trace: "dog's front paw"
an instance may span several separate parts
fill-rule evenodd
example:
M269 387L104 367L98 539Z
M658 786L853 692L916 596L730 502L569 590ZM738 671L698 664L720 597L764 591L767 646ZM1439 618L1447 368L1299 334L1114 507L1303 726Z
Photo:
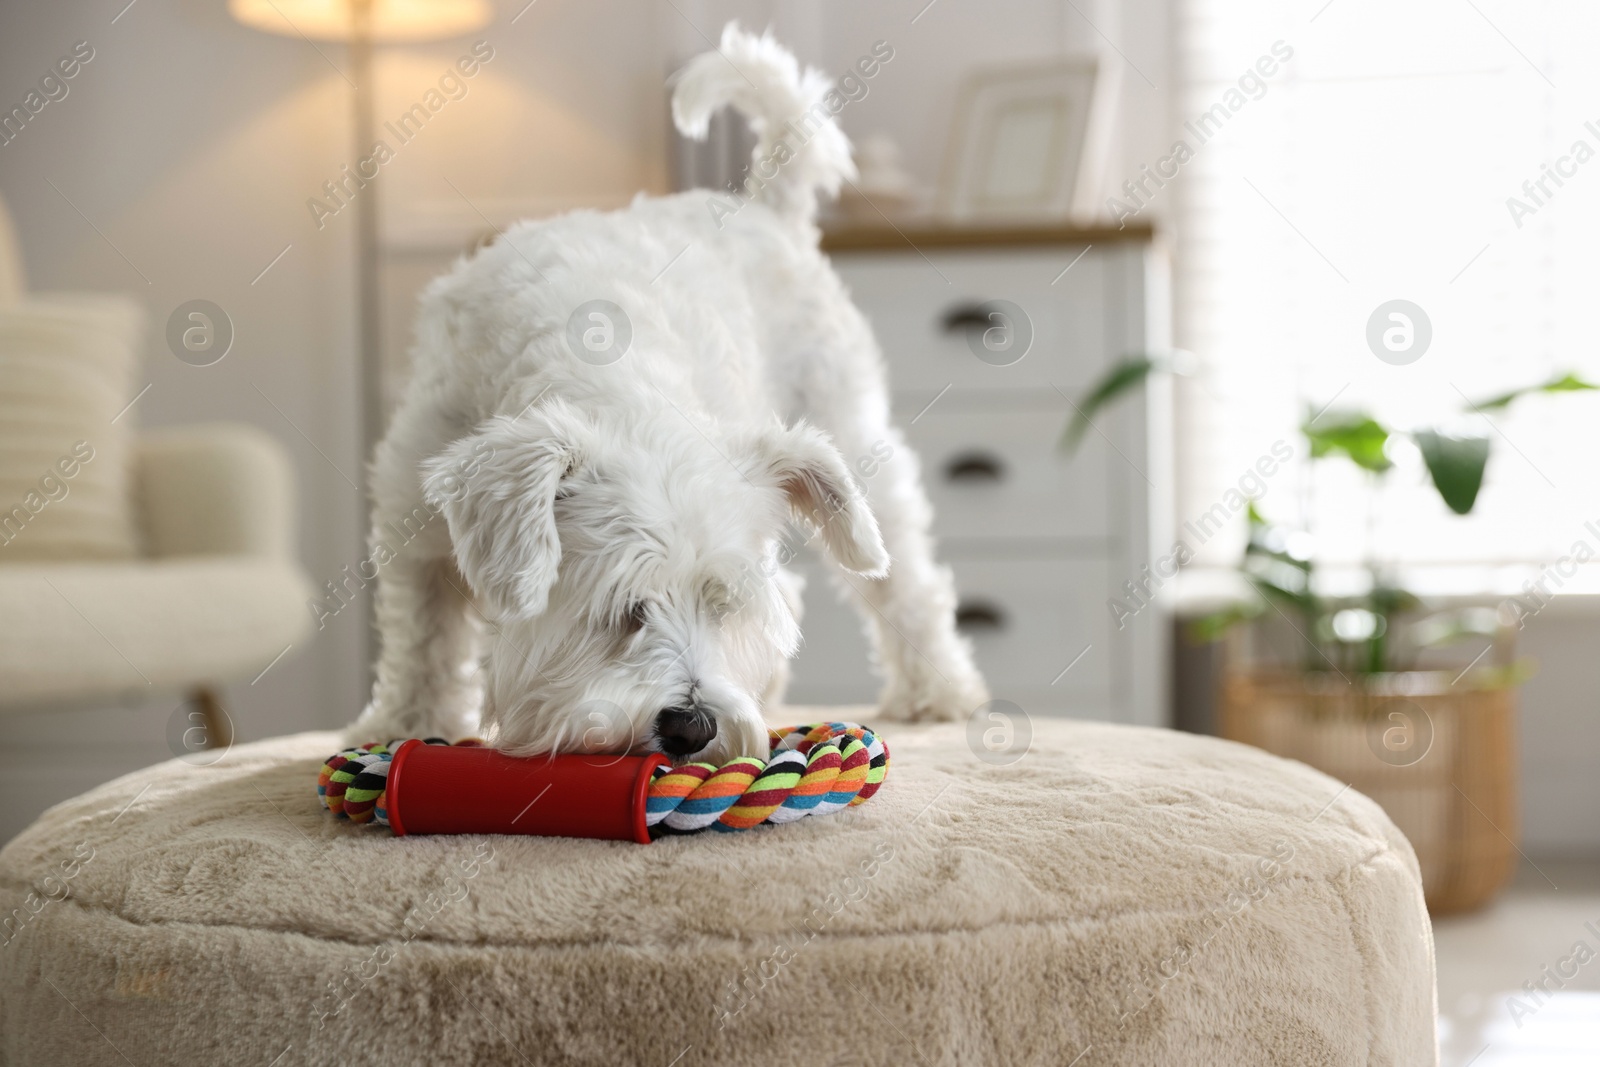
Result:
M346 728L343 734L343 741L346 747L357 747L372 743L383 743L410 738L442 737L451 741L473 735L473 724L463 715L443 715L432 709L417 708L396 710L376 707L369 704L357 721Z
M386 744L391 741L403 739L416 735L414 731L408 732L387 723L359 721L345 728L341 736L341 743L344 748L358 748L368 744Z
M991 699L982 678L974 676L956 681L936 676L893 680L887 685L880 700L880 713L885 719L914 722L949 722L965 720Z

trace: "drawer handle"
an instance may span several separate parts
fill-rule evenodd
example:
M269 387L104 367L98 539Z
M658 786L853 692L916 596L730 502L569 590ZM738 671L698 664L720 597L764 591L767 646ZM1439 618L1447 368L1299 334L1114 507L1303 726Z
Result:
M965 332L975 329L984 330L995 324L992 317L996 310L989 305L981 303L956 305L945 311L941 323L945 333Z
M973 451L959 454L948 461L944 470L944 477L948 482L958 483L1000 482L1004 477L1004 464L999 458L985 453Z
M960 602L956 609L955 618L957 629L963 632L978 634L995 632L1004 629L1007 624L1006 613L997 605L986 601L975 600Z

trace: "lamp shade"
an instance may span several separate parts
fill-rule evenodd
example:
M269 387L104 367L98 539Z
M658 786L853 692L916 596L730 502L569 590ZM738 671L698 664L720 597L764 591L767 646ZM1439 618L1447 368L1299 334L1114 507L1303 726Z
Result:
M343 42L354 37L364 7L368 39L378 42L412 42L443 39L467 34L487 24L492 14L489 0L229 0L228 9L236 20L254 29L285 35Z

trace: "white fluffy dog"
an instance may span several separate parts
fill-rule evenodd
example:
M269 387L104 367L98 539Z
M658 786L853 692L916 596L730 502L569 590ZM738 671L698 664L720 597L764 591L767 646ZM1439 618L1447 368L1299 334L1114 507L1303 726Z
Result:
M377 621L382 645L372 702L352 731L359 740L470 733L481 724L495 745L510 752L647 751L716 761L768 752L762 709L778 700L800 638L798 580L782 568L782 538L794 518L821 544L862 606L885 675L884 714L912 718L961 719L988 699L967 645L954 628L952 578L933 561L928 508L914 457L890 422L883 361L869 327L817 246L816 198L853 174L848 142L820 101L829 84L773 42L727 27L720 51L696 58L679 74L672 106L680 130L703 137L710 115L731 102L758 133L748 199L713 212L706 191L637 200L628 209L521 223L429 286L419 306L412 381L373 460L374 544L388 547L398 530L411 539L397 552L378 552Z

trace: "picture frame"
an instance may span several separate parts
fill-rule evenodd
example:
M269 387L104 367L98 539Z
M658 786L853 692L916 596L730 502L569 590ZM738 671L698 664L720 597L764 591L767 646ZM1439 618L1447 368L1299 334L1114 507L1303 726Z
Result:
M1106 83L1109 69L1089 55L1042 64L973 70L960 93L939 187L938 214L951 220L1009 220L1092 216L1096 207L1097 177L1104 159L1108 123L1105 113L1111 94Z

